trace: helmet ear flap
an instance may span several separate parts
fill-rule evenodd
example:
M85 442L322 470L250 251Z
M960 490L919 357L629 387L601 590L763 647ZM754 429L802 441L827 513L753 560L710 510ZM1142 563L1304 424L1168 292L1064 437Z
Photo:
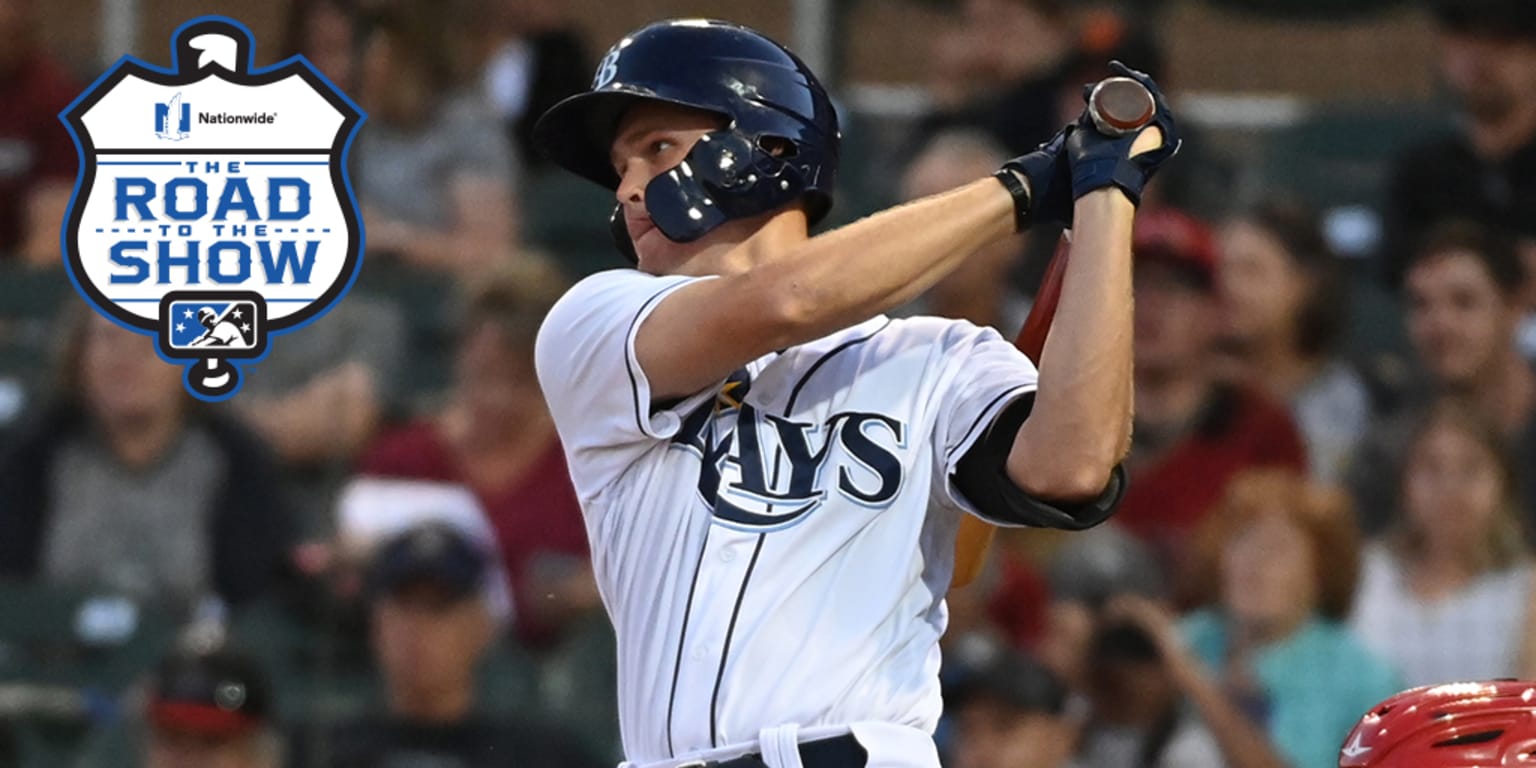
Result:
M807 187L802 173L783 158L771 153L757 142L735 130L720 130L702 136L678 166L655 177L647 185L645 196L646 206L658 229L674 242L693 242L727 221L766 213L804 196Z
M638 257L624 219L622 205L618 204L614 208L609 217L609 232L615 246L620 253L632 264L638 264Z

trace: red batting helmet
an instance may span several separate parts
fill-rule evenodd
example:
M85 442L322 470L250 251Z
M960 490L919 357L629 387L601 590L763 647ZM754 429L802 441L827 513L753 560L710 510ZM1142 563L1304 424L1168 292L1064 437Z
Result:
M1340 753L1339 768L1494 768L1498 766L1536 766L1536 681L1497 680L1493 681L1427 686L1404 691L1380 703L1363 717L1346 739Z

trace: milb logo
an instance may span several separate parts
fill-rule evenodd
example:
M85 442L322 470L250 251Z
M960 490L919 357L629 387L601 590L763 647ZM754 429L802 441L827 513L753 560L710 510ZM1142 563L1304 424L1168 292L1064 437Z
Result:
M178 350L189 350L204 347L216 347L234 350L253 350L264 319L261 312L262 303L254 301L213 302L174 300L170 302L169 325L166 336L168 346Z

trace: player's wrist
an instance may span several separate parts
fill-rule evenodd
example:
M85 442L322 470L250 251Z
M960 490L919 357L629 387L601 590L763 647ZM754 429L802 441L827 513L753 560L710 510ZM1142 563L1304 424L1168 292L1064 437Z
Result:
M1022 232L1028 229L1032 222L1031 210L1032 206L1032 195L1028 177L1020 172L1005 167L993 173L993 178L997 180L1010 195L1013 205L1013 223L1015 232Z

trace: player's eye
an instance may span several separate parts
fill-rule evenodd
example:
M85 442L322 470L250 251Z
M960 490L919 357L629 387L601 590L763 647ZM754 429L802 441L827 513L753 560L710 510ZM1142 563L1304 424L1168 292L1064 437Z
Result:
M676 143L669 139L658 139L653 141L650 148L653 155L660 155L675 147Z

